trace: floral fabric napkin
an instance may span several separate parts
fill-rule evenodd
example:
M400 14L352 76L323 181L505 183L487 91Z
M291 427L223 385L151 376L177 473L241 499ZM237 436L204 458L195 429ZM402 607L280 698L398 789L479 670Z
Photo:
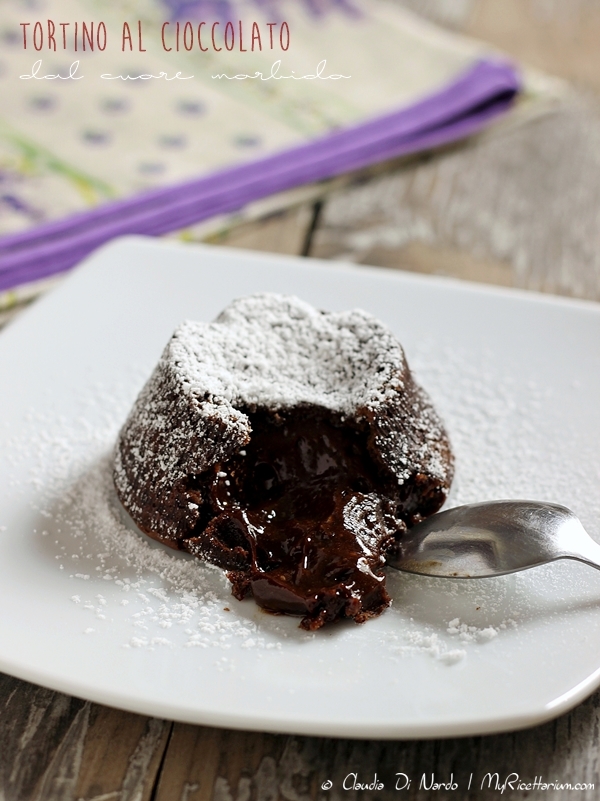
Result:
M88 235L87 245L69 246L70 257L48 257L47 245L98 227L97 211L114 205L122 221L142 197L176 205L167 226L119 229L100 224L106 237L129 232L160 233L190 228L197 221L215 216L205 209L195 217L192 209L177 220L177 202L201 191L197 182L215 176L222 187L247 164L258 165L252 187L268 165L275 171L279 152L282 170L296 161L298 152L318 157L310 143L330 142L320 159L329 162L342 146L338 133L363 129L374 119L381 134L400 108L409 113L426 97L444 96L489 55L484 46L436 29L389 0L40 0L0 0L1 26L0 84L3 100L0 116L0 282L0 290L33 281L69 267L103 240ZM394 155L375 139L361 162L339 160L338 170L297 170L287 183L275 180L259 189L235 192L239 184L232 183L229 204L214 205L220 216L243 212L252 201ZM446 138L415 139L401 153L461 137L488 121L465 88L465 110L455 95L448 112L442 109L432 124L430 107L425 125L452 123ZM501 76L488 77L490 97L508 102L520 83L515 73L495 59L491 63ZM456 125L456 119L474 112L482 117L477 126ZM74 219L67 227L53 222Z

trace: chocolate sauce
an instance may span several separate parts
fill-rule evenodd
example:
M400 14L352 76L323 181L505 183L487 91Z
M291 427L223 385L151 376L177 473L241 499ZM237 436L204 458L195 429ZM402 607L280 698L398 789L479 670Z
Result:
M381 612L389 603L382 570L385 550L406 527L394 517L394 505L381 491L385 479L368 454L366 434L329 414L297 410L284 416L257 412L248 414L253 429L250 444L230 461L198 479L203 498L201 521L185 548L227 568L236 598L251 593L259 605L273 612L303 615L302 627L313 630L332 620L351 617L360 622Z

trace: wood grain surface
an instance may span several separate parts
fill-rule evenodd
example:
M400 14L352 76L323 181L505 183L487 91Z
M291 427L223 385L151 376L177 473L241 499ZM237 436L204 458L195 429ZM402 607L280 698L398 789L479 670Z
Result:
M591 299L600 299L600 117L596 100L573 94L548 114L527 123L476 138L466 147L457 147L438 156L334 194L326 201L309 255L447 275Z
M0 717L0 798L6 801L30 799L37 801L149 801L319 801L378 797L384 801L398 797L396 782L412 781L401 797L420 800L451 797L486 800L498 797L495 773L499 784L516 773L522 782L542 781L600 786L599 764L600 694L596 694L567 715L537 728L502 735L441 740L393 742L314 738L212 729L156 720L84 702L7 677L0 678L2 713ZM522 797L559 799L575 797L589 801L598 797L598 789L581 790L527 791ZM343 788L354 784L354 773L359 783L371 783L375 777L386 786L376 794ZM460 789L446 793L431 788L432 783L446 783L453 780ZM331 789L321 789L330 781Z
M317 205L306 204L212 238L217 244L354 261L600 300L600 105L596 95L600 85L600 0L401 0L406 5L444 24L486 38L522 59L574 81L573 91L549 114L522 126L505 127L439 154L425 157L334 192ZM502 735L429 741L386 742L314 738L221 730L167 722L103 707L0 675L0 801L297 801L370 798L446 799L491 799L501 795L485 776L497 773L499 782L515 772L526 782L593 783L596 789L507 790L504 797L590 800L600 797L600 694L596 694L564 717L533 729ZM386 785L380 792L344 790L355 773L359 782L372 782L375 775ZM432 782L448 782L452 775L459 790L429 789ZM395 788L397 774L407 774L412 785L399 793Z

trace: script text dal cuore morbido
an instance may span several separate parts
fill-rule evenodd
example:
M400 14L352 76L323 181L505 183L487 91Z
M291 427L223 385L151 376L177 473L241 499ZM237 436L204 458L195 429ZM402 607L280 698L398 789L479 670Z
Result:
M271 50L288 51L290 44L290 29L287 22L248 22L236 21L164 22L160 29L160 44L165 52L198 50L203 52L212 51L216 52L237 50L241 52ZM23 33L23 49L46 50L55 52L59 50L88 51L104 51L110 41L106 24L102 22L58 22L49 19L42 21L20 23ZM141 20L131 24L123 22L118 43L122 51L146 51L143 26Z

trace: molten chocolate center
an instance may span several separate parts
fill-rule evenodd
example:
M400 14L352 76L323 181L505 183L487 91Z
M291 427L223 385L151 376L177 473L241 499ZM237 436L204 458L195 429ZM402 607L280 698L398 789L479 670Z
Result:
M210 483L203 475L204 501L201 528L204 555L229 570L235 596L240 598L250 592L261 606L272 611L303 615L302 626L311 629L343 616L364 619L380 612L389 602L382 573L383 553L404 525L392 518L393 504L380 495L383 479L369 456L364 434L321 414L305 415L298 411L280 419L260 412L249 415L253 432L250 444L227 464L216 466ZM188 540L188 549L194 553L199 536Z

